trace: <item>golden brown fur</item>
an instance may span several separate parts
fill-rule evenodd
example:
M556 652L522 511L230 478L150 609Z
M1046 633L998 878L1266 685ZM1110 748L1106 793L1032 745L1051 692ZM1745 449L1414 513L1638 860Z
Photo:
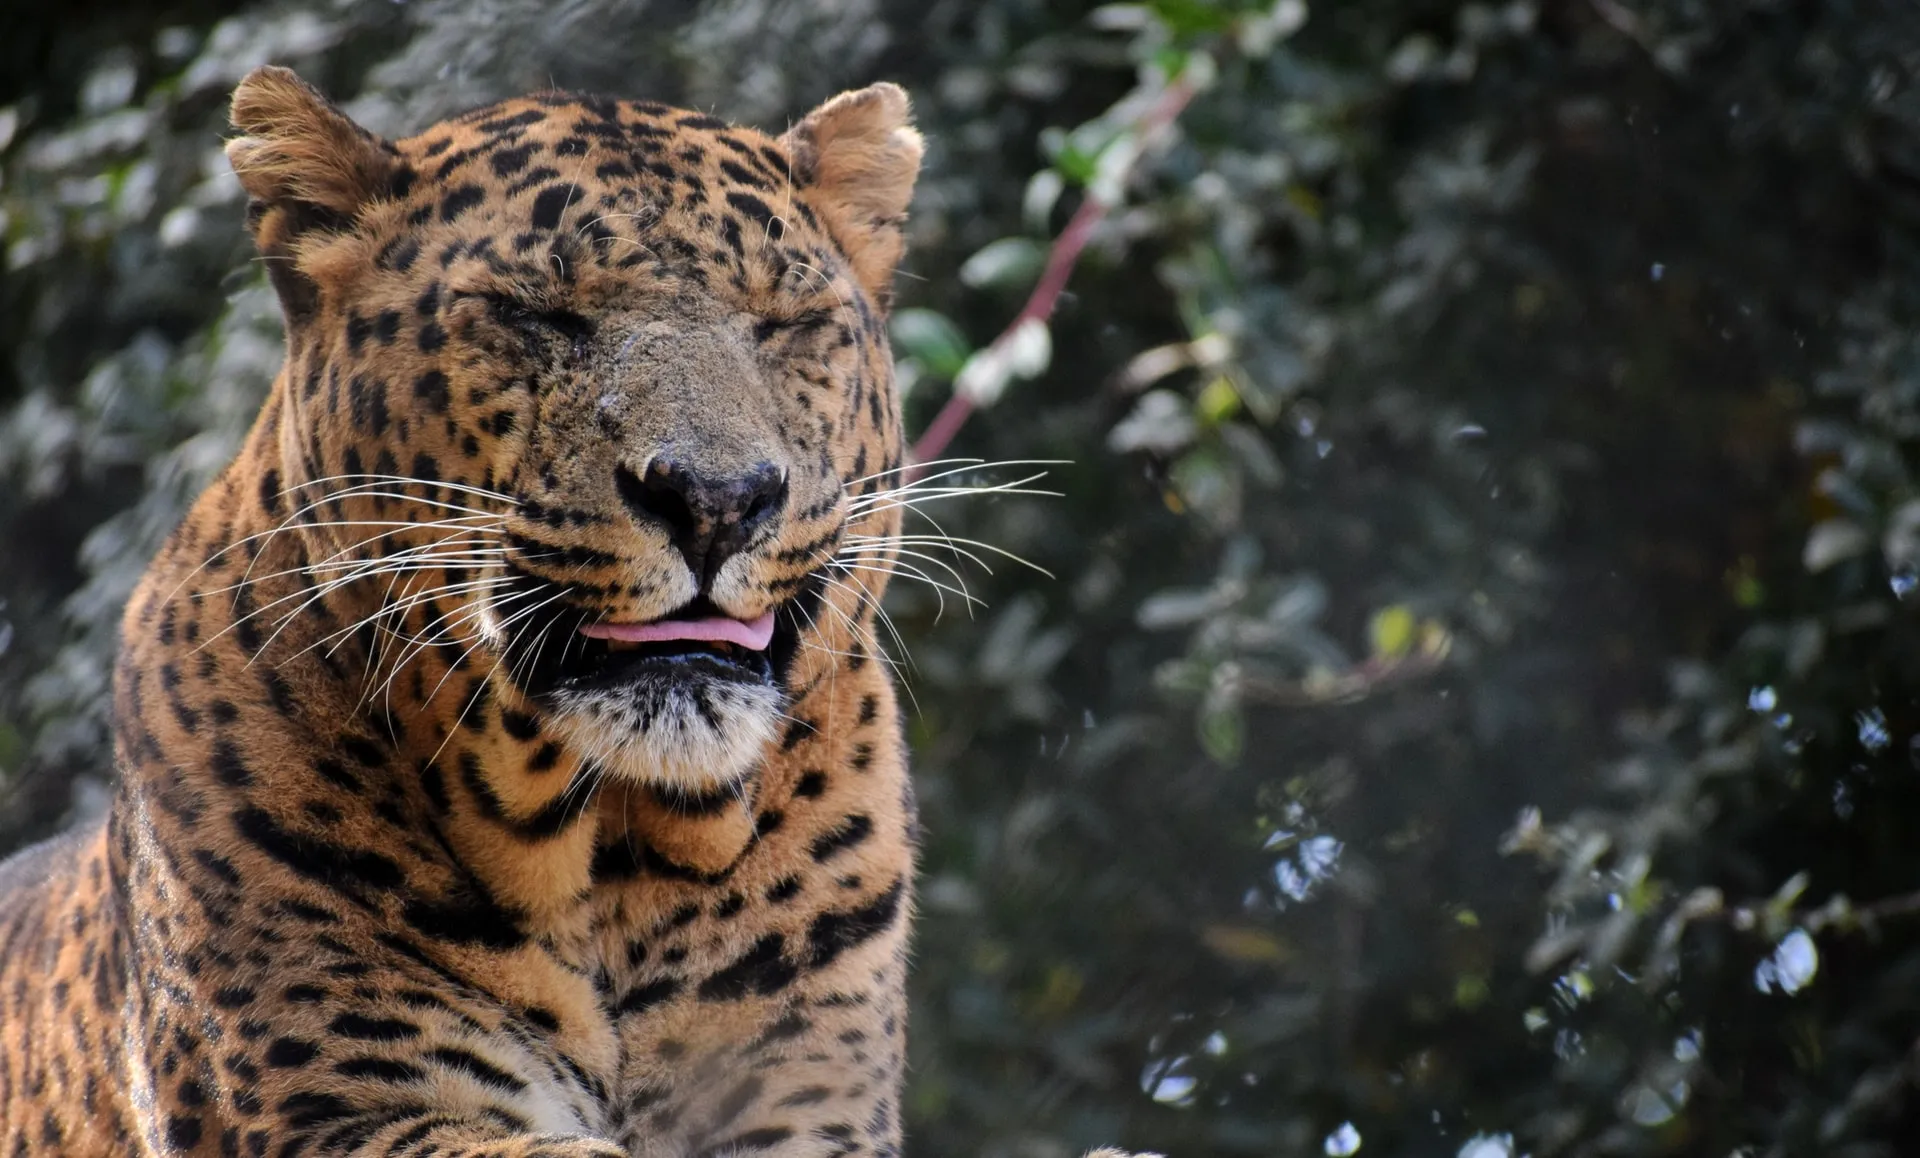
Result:
M870 636L889 556L847 536L894 534L899 511L883 496L903 453L883 320L920 150L901 91L884 85L834 99L778 140L677 109L553 94L506 102L392 144L365 133L285 70L260 70L235 93L230 156L250 198L250 224L287 316L287 363L241 453L172 536L130 602L116 677L117 796L108 822L29 851L0 869L0 1140L8 1154L615 1156L896 1153L913 817L893 690ZM743 622L777 610L772 685L643 679L621 692L568 690L587 623L648 623L691 604Z

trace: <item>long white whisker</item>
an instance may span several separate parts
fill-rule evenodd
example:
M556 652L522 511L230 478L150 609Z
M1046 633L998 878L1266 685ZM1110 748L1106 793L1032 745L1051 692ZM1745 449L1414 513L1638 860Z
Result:
M371 483L398 483L438 488L470 494L517 506L519 500L503 493L460 483L441 480L429 480L406 476L382 474L359 473L324 476L288 486L280 492L283 496L305 487L352 479L367 480Z
M446 585L412 596L404 604L386 607L379 615L410 611L412 607L439 599L447 595L461 593L470 587L484 592L498 586L510 584L513 580L506 576L491 576L469 581L464 584ZM429 622L418 636L407 636L398 632L393 633L423 647L430 646L450 639L451 621L477 617L482 609L478 603L467 601L453 613L442 613ZM539 588L493 600L492 606L497 610L518 600L539 593ZM435 631L435 624L448 624L447 628ZM401 661L402 665L410 659L410 654Z
M367 658L366 670L363 680L359 707L367 703L377 674L381 667L392 641L401 638L405 620L403 613L396 628L378 629L371 653ZM382 607L392 604L395 591L402 583L406 584L404 597L413 594L413 585L421 572L410 572L406 574L393 574L382 597ZM387 708L391 711L390 701Z
M393 684L407 665L428 649L458 639L458 624L465 620L478 620L482 604L477 601L464 601L454 612L438 614L424 625L420 634L409 638L400 655L374 695L384 696L390 707ZM509 601L518 596L508 596Z
M525 619L551 603L563 597L566 593L565 589L560 589L553 595L529 607L516 611L513 615L502 620L500 624L500 629L503 636L509 635L513 624ZM427 695L426 700L430 702L453 672L454 668L450 666L441 679ZM497 611L515 600L511 598L496 602L493 608ZM510 644L503 644L499 649L502 660L511 650ZM522 592L522 596L534 594L539 592ZM496 661L496 670L500 661ZM467 654L471 654L471 647Z
M313 641L287 660L296 659L314 649L330 643L328 655L335 651L361 629L370 626L378 627L379 620L396 616L402 619L412 608L447 597L492 589L512 582L511 577L495 576L441 585L407 595L404 599L383 606L378 610ZM297 611L288 620L297 617Z
M465 602L454 614L437 616L412 643L383 685L383 691L390 699L393 681L404 666L428 648L457 640L455 624L464 620L479 620L483 606L481 599ZM485 641L484 633L476 631L471 640L456 660L445 664L446 669L434 688L423 696L423 703L430 702L445 683ZM494 610L539 593L535 591L522 591L492 601ZM432 627L435 623L446 625L437 630Z
M918 559L933 567L938 567L952 577L956 584L965 587L965 578L953 564L941 558L910 549L896 548L886 552L879 548L860 548L842 551L836 555L836 559L847 561L857 561L870 564L884 564L890 567L900 566L899 559L906 558Z
M943 532L937 535L908 535L892 536L848 535L849 542L862 545L872 543L907 544L944 548L964 557L991 573L991 568L981 559L965 548L975 548L992 553L1035 571L1048 578L1055 578L1052 572L1013 552L993 544L973 539L948 535Z
M863 552L844 552L836 556L836 561L850 569L857 565L863 569L875 569L890 572L901 578L929 582L934 582L933 578L916 565L902 562L903 558L918 555L913 552L900 551L887 556ZM938 558L917 556L925 559L929 565L939 567L947 573L962 593L969 593L965 578L954 566ZM939 610L944 611L944 601Z
M828 576L823 576L825 583L850 593L855 598L857 606L864 605L873 611L876 619L886 628L907 663L912 664L911 653L892 618L872 595L861 586ZM870 638L867 645L874 647L874 643Z
M946 487L920 491L882 491L850 500L848 506L849 512L867 512L916 507L925 503L957 497L994 495L1029 495L1045 497L1062 497L1061 492L1029 488L1024 485L1045 477L1041 475L1002 484L971 487Z
M344 558L351 552L387 537L393 529L416 527L429 530L436 529L452 530L460 533L427 543L405 548L379 557L383 559L394 559L430 549L444 543L461 541L477 534L491 533L492 528L447 526L435 523L416 524L412 523L384 524L380 523L334 524L335 525L388 526L390 530L373 535L338 550L318 561L257 575L249 574L238 582L219 587L203 589L195 593L204 597L238 589L251 583L261 583L291 575L316 573L364 565L368 560Z
M911 463L848 480L845 485L849 487L877 479L918 469L945 466L950 468L922 475L913 481L881 493L902 493L926 486L940 479L971 472L1011 467L1054 466L1071 465L1071 460L1018 459L1014 460L987 460L976 458L949 458L920 463Z
M895 563L892 569L837 561L836 566L847 572L861 572L885 575L913 580L960 599L968 606L985 606L984 602L964 588L941 582L919 569L906 564Z
M500 512L481 509L443 500L418 497L376 488L386 484L369 484L365 487L351 488L344 491L334 492L315 502L312 506L320 506L346 498L365 498L388 499L437 509L461 512L471 516L495 519L502 517ZM317 525L326 526L340 525L330 520Z
M378 573L384 559L377 557L366 562L364 570L353 570L343 575L319 581L311 591L305 588L274 599L231 622L200 644L196 651L203 649L242 624L283 604L307 597L279 623L281 629L315 602L350 584ZM271 643L281 632L276 630L267 642Z
M990 468L1013 466L1023 467L1059 464L1042 460L1031 461L1012 460L1003 462L970 464L920 477L897 486L882 488L859 499L868 501L881 497L903 495L926 491L987 489L1009 485L1023 485L1046 477L1048 472L1044 470L1033 471L1016 480L961 485L956 483L936 486L941 480Z

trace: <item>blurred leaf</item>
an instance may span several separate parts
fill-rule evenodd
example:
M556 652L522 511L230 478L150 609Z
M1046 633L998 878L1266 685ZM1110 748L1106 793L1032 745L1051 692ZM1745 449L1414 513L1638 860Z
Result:
M1280 964L1292 959L1295 953L1285 942L1269 930L1253 926L1222 923L1215 923L1201 927L1201 939L1208 949L1223 958L1241 964Z
M934 374L950 379L959 373L972 351L958 327L944 315L934 310L922 308L907 308L896 312L890 320L890 338L897 354L918 359Z
M1404 605L1396 604L1380 609L1374 613L1369 622L1369 640L1372 654L1384 658L1397 658L1409 653L1414 643L1418 621L1413 611Z
M1058 171L1050 168L1036 171L1028 181L1022 201L1022 219L1027 229L1037 233L1050 233L1052 213L1066 187L1065 180ZM1035 274L1039 272L1040 262L1031 267Z
M1194 624L1232 605L1245 593L1235 586L1217 585L1206 589L1172 590L1155 593L1142 601L1136 614L1136 622L1145 630L1160 630Z
M1871 544L1871 539L1863 529L1850 521L1834 519L1817 524L1808 535L1803 555L1804 566L1811 572L1819 572L1865 551Z
M1107 446L1118 453L1145 451L1165 455L1174 453L1189 444L1198 432L1198 426L1192 418L1189 404L1183 397L1173 391L1153 390L1142 395L1135 402L1131 412L1108 433Z
M1222 703L1203 707L1198 720L1198 729L1202 746L1208 756L1217 764L1230 765L1239 761L1245 742L1245 716L1237 705Z
M1003 288L1030 284L1038 274L1045 260L1045 251L1039 244L1026 237L1004 237L996 240L979 249L961 265L958 275L963 284L976 288Z

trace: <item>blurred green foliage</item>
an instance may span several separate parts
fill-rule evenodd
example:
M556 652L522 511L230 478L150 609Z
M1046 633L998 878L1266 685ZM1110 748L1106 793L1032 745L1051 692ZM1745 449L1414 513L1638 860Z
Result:
M150 551L234 445L277 364L277 323L241 242L237 191L217 157L224 90L254 63L292 63L385 132L546 83L679 101L775 125L837 89L885 76L910 86L931 145L894 335L916 428L960 385L983 404L952 453L1043 461L1060 496L957 499L935 510L943 530L1009 549L1049 571L966 568L976 610L908 581L894 595L926 823L909 1125L917 1153L1053 1158L1098 1141L1185 1155L1905 1155L1920 1142L1920 948L1914 827L1920 808L1920 338L1920 11L1904 3L1795 0L1299 0L1088 5L1021 0L560 0L263 3L12 16L42 49L0 86L0 406L0 758L9 844L102 806L105 681L117 608ZM1090 196L1107 207L1058 312L1010 373L979 370L1070 216ZM1174 124L1142 132L1169 83L1194 89Z

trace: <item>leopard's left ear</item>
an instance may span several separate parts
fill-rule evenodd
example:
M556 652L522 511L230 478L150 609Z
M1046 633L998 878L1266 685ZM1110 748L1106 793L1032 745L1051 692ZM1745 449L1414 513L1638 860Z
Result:
M809 201L827 217L827 223L855 265L855 273L869 293L882 303L889 301L892 274L904 251L904 221L924 152L921 135L912 127L909 97L903 89L891 83L881 83L841 94L820 105L781 138L794 162L794 180L809 191Z

